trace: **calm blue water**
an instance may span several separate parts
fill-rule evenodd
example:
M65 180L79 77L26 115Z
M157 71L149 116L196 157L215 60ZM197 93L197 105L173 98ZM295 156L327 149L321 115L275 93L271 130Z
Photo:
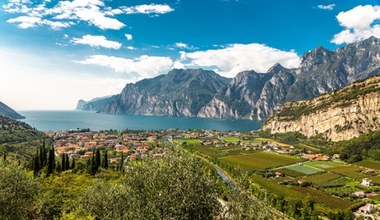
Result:
M92 130L106 130L113 129L120 130L129 129L140 130L138 129L154 130L176 128L183 130L192 129L197 129L229 131L229 130L240 131L246 131L257 130L261 125L261 121L241 120L225 120L211 119L195 118L173 117L142 116L128 115L118 115L98 114L93 112L77 111L23 111L19 112L27 118L21 121L23 121L36 128L41 131L54 130L64 130L80 128L89 128Z

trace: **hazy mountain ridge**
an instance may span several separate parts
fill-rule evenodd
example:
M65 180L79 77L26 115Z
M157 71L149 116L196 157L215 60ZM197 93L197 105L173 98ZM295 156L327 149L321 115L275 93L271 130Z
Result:
M224 87L228 83L229 79L220 76L214 72L199 69L193 70L179 70L175 69L166 74L150 79L145 79L134 84L128 84L119 95L102 110L100 112L104 113L119 114L157 115L161 116L166 115L192 117L196 116L200 109L210 101L218 91Z
M91 111L97 111L95 112L102 110L114 99L116 95L114 96L109 96L97 98L92 99L88 101L87 102L81 99L82 100L79 100L77 105L76 110Z
M21 115L11 108L2 102L0 100L0 116L4 116L12 119L24 119L25 117Z
M89 108L103 113L118 114L159 115L194 117L227 118L265 119L283 104L288 101L294 101L313 98L324 93L340 88L358 80L380 73L380 40L372 37L366 40L339 48L334 51L330 51L322 47L318 47L303 55L299 69L287 69L279 64L275 65L265 73L258 73L254 71L245 71L237 74L232 80L226 79L211 71L199 70L172 70L168 74L159 76L152 79L146 79L133 84L128 84L119 95L116 95L114 100L106 100L95 108Z
M374 76L362 81L356 82L336 91L326 94L310 100L286 103L267 120L261 129L268 130L273 133L300 132L308 137L314 136L321 134L328 139L334 141L348 140L361 134L380 129L380 121L379 117L380 107L380 76Z

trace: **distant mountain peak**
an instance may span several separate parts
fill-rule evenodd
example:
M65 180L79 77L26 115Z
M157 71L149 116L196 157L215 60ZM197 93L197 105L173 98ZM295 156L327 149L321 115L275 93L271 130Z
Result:
M285 70L289 70L288 69L284 67L279 63L274 64L271 68L269 68L267 72L270 73L278 73Z

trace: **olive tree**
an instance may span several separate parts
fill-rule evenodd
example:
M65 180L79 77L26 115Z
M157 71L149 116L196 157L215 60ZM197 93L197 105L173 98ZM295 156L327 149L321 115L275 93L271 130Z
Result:
M29 176L25 170L17 166L10 164L4 163L0 163L0 213L1 219L25 219L27 214L27 210L32 202L34 198L37 193L37 185L31 176Z
M122 185L117 185L111 186L107 183L101 183L88 190L81 201L85 214L90 214L101 219L212 219L220 213L220 204L217 199L217 193L214 181L211 177L211 169L201 161L184 152L174 150L160 158L147 158L141 162L126 166Z

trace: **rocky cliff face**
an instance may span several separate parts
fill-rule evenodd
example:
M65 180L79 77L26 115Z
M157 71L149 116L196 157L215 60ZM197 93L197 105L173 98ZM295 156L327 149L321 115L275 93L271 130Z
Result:
M277 64L266 73L257 73L253 71L249 71L240 73L219 93L204 107L198 112L198 117L225 118L236 118L261 119L273 111L271 110L276 107L277 103L282 102L286 99L287 89L294 81L294 77L291 70L285 68L278 64Z
M16 119L24 119L25 117L21 115L11 108L3 103L4 102L0 102L0 116L9 117L7 118Z
M367 133L371 131L380 129L380 76L375 76L361 82L354 83L342 89L321 96L311 100L294 102L287 103L282 107L270 118L266 121L262 128L264 130L268 130L273 133L300 132L308 137L321 134L331 141L336 141L347 140L358 136L363 133Z
M100 112L104 113L119 114L156 115L157 116L177 116L192 117L196 116L200 109L212 99L216 93L224 87L228 83L229 79L222 77L211 71L198 69L194 70L171 70L168 74L159 76L152 79L146 79L133 84L128 84L119 95L102 110Z

